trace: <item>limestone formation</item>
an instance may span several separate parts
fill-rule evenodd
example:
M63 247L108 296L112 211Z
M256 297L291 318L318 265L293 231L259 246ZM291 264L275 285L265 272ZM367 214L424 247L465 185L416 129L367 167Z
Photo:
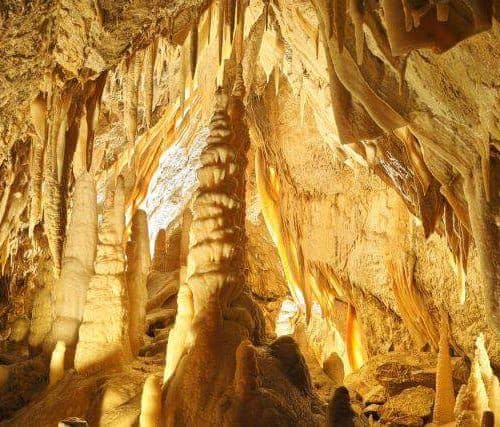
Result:
M50 364L49 385L53 385L59 381L63 377L64 373L64 365L66 346L64 341L58 341L52 353Z
M143 343L143 337L145 330L146 307L148 294L146 285L151 261L150 255L149 240L147 217L145 212L141 210L137 210L132 219L132 226L131 239L127 246L127 273L126 278L129 307L128 308L130 343L132 352L135 356Z
M55 284L54 295L54 312L55 318L49 338L49 344L59 341L64 341L68 349L74 350L78 336L78 330L83 317L89 283L94 272L94 262L96 257L97 239L97 198L94 178L88 173L83 173L77 180L75 184L72 213L66 236L66 241L63 256L61 276Z
M52 1L2 0L0 8L0 422L4 426L98 425L238 426L409 425L500 426L500 194L500 7L498 0L326 0Z
M161 414L162 414L161 407L161 381L154 375L149 375L145 382L141 398L141 412L139 422L140 427L158 427L162 425Z
M439 348L436 375L436 391L433 418L433 422L438 425L446 424L454 421L454 414L455 400L452 373L452 367L449 349L448 337L449 333L446 320L443 318L441 321L440 332Z
M108 367L121 366L130 360L131 355L128 312L129 306L125 276L125 254L123 241L125 228L124 184L122 177L117 177L116 184L110 181L107 191L102 221L99 232L99 240L95 265L95 274L91 277L88 287L82 322L79 330L78 343L75 356L75 369L80 372L95 372Z

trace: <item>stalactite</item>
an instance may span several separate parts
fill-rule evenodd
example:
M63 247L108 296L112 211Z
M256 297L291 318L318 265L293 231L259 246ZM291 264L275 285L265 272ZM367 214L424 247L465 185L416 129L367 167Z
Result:
M236 22L237 13L237 6L239 2L240 4L240 0L233 1L229 0L228 1L227 12L227 19L229 27L229 37L231 44L233 43L235 26Z
M407 255L399 259L390 259L386 260L386 265L399 312L404 323L419 348L423 348L427 342L434 348L437 349L439 340L437 332L435 328L434 323L424 302L425 300L416 286L413 278L415 258Z
M88 133L87 114L85 104L83 107L82 116L79 121L78 136L75 150L73 160L73 170L75 177L79 177L80 175L88 170L87 165L87 151Z
M212 17L214 6L213 7L213 2L211 2L208 7L207 12L207 32L208 30L207 39L207 45L210 44L212 36Z
M359 65L361 65L363 61L364 41L364 33L363 29L364 17L364 9L363 0L349 0L349 10L351 18L354 24L355 30L355 40L357 63Z
M199 21L195 20L192 25L190 35L190 67L191 79L194 80L196 70L199 52L198 39L198 22Z
M335 29L337 44L339 52L342 53L344 48L345 31L345 27L347 7L347 0L333 0L333 8Z
M139 427L159 427L162 425L161 414L161 409L162 405L161 400L161 381L154 375L149 375L145 381L141 398L141 410L139 420Z
M66 347L64 341L58 341L52 353L50 364L49 385L53 385L57 383L64 375L64 364Z
M5 185L0 202L0 223L1 225L4 221L9 203L12 187L14 183L16 177L15 170L16 165L9 162L6 170ZM3 242L1 239L0 241L2 244Z
M224 22L225 0L219 0L218 5L218 23L217 32L218 50L219 68L222 64L223 47L224 39L224 26L225 28Z
M51 119L47 147L47 152L45 156L44 177L46 191L43 200L44 224L50 251L54 266L54 273L57 278L60 274L65 224L65 212L62 191L59 179L59 167L58 162L62 162L58 148L59 136L63 134L62 127L65 120L63 116L66 102L62 98L67 96L59 93L52 96L52 102L50 110Z
M57 120L58 128L56 131L56 149L57 179L60 186L62 182L66 148L66 133L68 129L68 113L71 102L71 93L68 91L64 91L61 95L60 103L57 108L57 113L59 116ZM60 191L63 191L61 187Z
M433 422L438 425L446 424L454 421L454 413L455 401L451 359L449 349L448 337L449 333L447 322L444 317L445 315L443 312L440 327L439 349L436 372L436 393L433 417Z
M137 210L132 219L131 241L128 243L127 252L128 267L126 280L128 292L129 310L129 331L132 354L137 355L139 350L143 344L143 337L145 330L146 307L148 296L146 285L151 259L150 260L148 227L146 211L141 210Z
M139 77L138 72L140 61L138 52L135 52L129 59L127 66L127 71L124 80L123 90L124 106L124 117L125 135L129 144L134 144L137 132L137 116L138 94L138 86L137 82Z
M235 36L233 44L233 48L235 52L235 58L237 63L241 65L243 58L244 41L245 25L245 19L246 9L248 5L247 1L244 0L239 3L236 17L237 21L235 31Z
M436 7L436 12L437 20L440 22L446 22L448 21L449 13L449 0L437 0L435 1Z
M296 302L302 305L305 301L303 293L305 288L303 281L303 273L298 264L298 250L294 241L282 221L279 206L280 185L278 179L273 180L273 176L266 164L261 150L257 150L255 156L255 166L257 187L266 226L278 251L288 286Z
M33 239L33 233L35 226L42 218L42 192L43 170L43 161L45 148L47 140L47 106L44 97L40 94L31 105L31 119L34 126L37 137L33 139L32 146L32 153L30 170L31 176L29 194L30 198L29 237ZM0 209L0 223L2 217ZM9 194L6 190L3 194Z
M156 42L152 42L148 47L145 52L144 59L143 71L144 101L144 114L146 126L149 129L152 123L153 104L154 84L154 73L156 57L156 53L158 48Z

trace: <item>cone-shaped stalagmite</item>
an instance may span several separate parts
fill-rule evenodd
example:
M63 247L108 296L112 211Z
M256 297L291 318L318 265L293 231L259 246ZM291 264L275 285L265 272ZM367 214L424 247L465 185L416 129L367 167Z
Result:
M102 222L99 232L99 241L95 266L95 274L90 280L84 312L83 321L79 331L79 338L75 358L75 368L81 372L94 372L106 367L119 366L129 360L131 356L128 319L128 301L125 280L125 258L123 240L125 225L124 179L120 176L116 181L116 187L113 179L108 184Z
M454 411L455 401L451 360L449 349L448 336L448 328L447 323L444 318L441 320L440 331L439 349L436 374L436 392L434 409L433 422L438 425L442 425L454 421Z
M139 421L139 427L159 427L162 425L161 414L161 382L159 378L154 375L149 375L144 384L141 400L141 411Z
M145 332L145 322L147 298L148 295L146 286L147 278L151 261L149 249L149 239L147 217L146 213L142 210L137 210L132 219L132 229L131 240L128 244L127 249L127 283L129 306L129 329L131 348L134 355L137 354L143 342L143 335Z
M52 353L50 364L49 381L49 385L53 385L59 381L63 377L64 373L64 365L65 353L66 347L64 341L58 341Z
M155 241L154 252L151 269L155 271L167 273L167 269L166 248L167 234L165 229L160 229L157 234Z
M227 111L228 97L219 91L214 115L211 121L208 143L201 155L201 167L198 172L200 187L193 203L193 216L190 230L190 247L187 264L187 285L180 285L176 323L170 335L167 351L164 381L168 382L166 425L176 425L180 422L191 425L199 425L199 420L204 419L213 404L217 405L220 395L234 379L235 352L242 339L253 337L255 322L247 308L236 302L244 289L242 252L236 251L236 245L244 245L244 206L239 202L245 191L243 161L240 153L248 147L245 133L238 130L233 134L233 129L241 126L242 108L240 99L234 99L230 116ZM185 395L190 383L202 388L194 399ZM207 404L202 404L203 396L213 396ZM211 344L212 340L221 341L222 346Z

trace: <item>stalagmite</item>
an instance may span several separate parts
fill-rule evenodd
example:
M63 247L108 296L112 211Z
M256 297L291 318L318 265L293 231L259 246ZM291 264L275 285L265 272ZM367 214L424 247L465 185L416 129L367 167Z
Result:
M363 354L362 347L360 326L357 319L355 309L350 303L347 307L346 334L346 345L349 362L352 370L358 370L363 364Z
M499 203L498 195L488 203L481 172L480 163L476 160L475 164L466 176L464 176L464 184L463 188L468 207L468 216L470 219L470 226L478 252L481 265L481 269L484 280L484 302L486 309L487 320L498 336L500 335L500 262L500 245L497 244L500 236L500 230L495 220L498 214Z
M95 372L110 367L121 367L131 359L128 311L129 307L125 277L125 258L123 241L125 228L125 214L124 181L120 175L116 180L116 188L113 179L108 184L102 222L99 232L99 239L95 264L95 274L90 281L75 356L75 369L80 372Z
M0 225L4 220L6 218L6 214L11 194L12 187L14 183L16 176L14 170L15 164L13 165L9 163L6 174L5 185L3 193L0 200Z
M485 348L484 339L481 333L476 340L476 350L472 365L469 379L466 385L462 386L458 394L454 411L457 421L457 425L468 425L458 421L466 417L470 418L473 425L479 426L485 412L492 411L496 426L499 422L499 418L500 410L499 406L500 398L500 385L498 377L495 376L491 367L488 355Z
M156 375L151 375L146 378L143 389L141 399L141 411L139 421L139 427L160 427L162 424L161 416L162 416L161 410L162 406L161 397L161 382Z
M200 191L193 204L194 208L190 242L191 246L188 256L187 284L181 284L178 299L178 311L175 326L171 333L167 350L164 382L181 384L187 378L178 364L183 353L194 345L188 354L195 358L199 357L204 346L203 342L216 332L224 334L230 330L222 326L226 323L223 319L246 309L233 304L245 286L237 279L242 260L237 252L233 250L235 244L243 239L242 230L233 227L241 223L242 213L242 205L235 202L235 196L244 192L243 169L240 167L225 175L222 181L212 181L203 171L209 167L227 171L228 162L218 161L214 163L202 163L199 173ZM235 99L229 117L227 110L228 97L219 93L214 113L210 125L210 133L204 153L210 153L223 143L237 152L246 149L245 134L240 132L241 109L240 98ZM210 223L197 214L199 209L207 209L197 201L201 197L206 200L209 194L222 193L234 202L228 204L234 208L225 208L220 223ZM193 415L182 415L182 403L170 388L168 393L167 402L167 426L180 416L192 418ZM227 363L234 364L234 353L223 352L225 358L229 358ZM238 130L235 139L229 122L231 116ZM210 360L217 355L212 347L205 356ZM202 257L201 247L212 254L209 258ZM241 339L239 333L229 340L238 343ZM197 399L194 403L194 411L202 410ZM217 391L216 384L210 381L203 387L212 387ZM221 322L220 332L212 328ZM236 318L232 321L238 326L240 321ZM211 162L212 155L203 157ZM193 360L195 369L198 369L197 361ZM197 376L202 373L195 370ZM209 373L214 375L211 367ZM184 357L181 362L187 363Z
M31 318L30 333L28 341L30 346L33 348L37 348L41 346L47 335L50 331L52 326L52 321L53 311L51 293L50 289L44 288L37 293L33 301L32 316Z
M97 239L97 198L94 178L89 173L85 172L76 180L73 196L73 206L72 213L66 236L66 242L62 264L61 276L55 285L54 294L54 305L55 319L48 343L52 344L58 341L63 341L70 353L74 350L83 313L89 281L94 273L94 263L96 255Z
M152 270L160 272L167 273L168 271L166 256L167 246L166 248L167 238L166 229L160 229L156 237L154 249L154 253L151 268Z
M454 421L454 413L455 401L451 359L449 349L448 336L449 334L447 322L442 314L440 329L440 334L438 358L436 372L436 394L434 407L433 422L438 425L442 425Z
M488 399L489 408L493 414L497 426L500 422L500 385L499 378L495 375L491 366L488 354L486 350L484 338L483 334L479 334L476 340L476 353L475 357L478 359L482 378L485 386Z
M170 333L166 351L166 358L163 381L164 385L169 380L174 373L181 358L185 350L192 342L192 335L191 331L194 313L192 292L187 284L181 282L177 297L177 304L178 308L174 326Z
M129 330L132 353L136 355L143 343L143 336L145 332L145 322L147 298L147 291L146 284L151 262L149 248L149 239L147 217L146 213L142 210L137 210L132 219L132 227L131 240L127 246L127 273L126 280L128 292L129 310Z
M64 341L58 341L52 353L50 364L49 385L53 385L57 383L64 375L64 364L66 347Z

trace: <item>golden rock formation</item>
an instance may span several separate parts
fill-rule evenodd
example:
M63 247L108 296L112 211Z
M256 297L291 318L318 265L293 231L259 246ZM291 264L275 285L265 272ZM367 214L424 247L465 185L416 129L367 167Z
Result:
M55 284L54 295L54 311L55 317L48 343L64 340L68 350L74 350L78 337L78 330L83 317L87 291L91 278L94 273L94 262L96 257L97 241L97 198L94 178L89 173L85 172L76 180L73 199L73 209L66 236L66 241L63 256L61 276Z
M438 425L446 424L454 421L454 413L455 401L454 388L452 374L452 367L449 349L449 345L448 336L449 334L447 322L444 318L441 318L440 331L439 348L436 375L436 394L434 406L433 422Z
M500 426L500 192L500 59L500 5L494 0L312 0L58 1L3 0L0 5L0 421L5 426L93 425L112 426L395 425Z
M127 246L127 273L126 278L128 298L128 308L130 343L133 355L136 355L143 343L143 336L145 331L147 296L147 279L151 262L149 243L148 225L146 213L142 210L137 210L132 219L132 224L131 239Z
M116 188L114 182L109 183L107 190L102 223L99 232L99 240L95 265L95 273L90 280L88 287L82 321L79 332L75 356L75 369L80 372L95 372L111 366L121 366L131 358L128 311L129 305L125 276L125 254L123 241L125 229L125 212L124 185L122 177L117 177Z

